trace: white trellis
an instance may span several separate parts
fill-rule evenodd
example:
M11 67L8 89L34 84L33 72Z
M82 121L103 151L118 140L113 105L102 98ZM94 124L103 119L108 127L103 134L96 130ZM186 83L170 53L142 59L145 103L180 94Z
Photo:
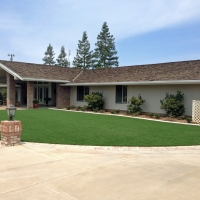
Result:
M198 123L200 123L200 100L193 100L192 109L192 121Z

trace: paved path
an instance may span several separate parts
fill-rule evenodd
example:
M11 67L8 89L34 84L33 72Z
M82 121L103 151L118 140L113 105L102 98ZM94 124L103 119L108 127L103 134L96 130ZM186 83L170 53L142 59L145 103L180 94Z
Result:
M0 145L0 199L3 200L108 200L138 200L146 200L175 199L179 200L190 199L200 199L200 146L191 147L145 148L139 148L135 147L131 148L107 147L92 147L42 144L24 143L22 145L10 147L4 147Z

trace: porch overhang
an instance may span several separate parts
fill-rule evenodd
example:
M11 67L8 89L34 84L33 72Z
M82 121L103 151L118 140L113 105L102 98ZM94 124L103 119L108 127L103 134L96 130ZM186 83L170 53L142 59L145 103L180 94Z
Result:
M31 81L46 82L50 82L63 83L67 83L70 81L66 80L62 80L50 79L40 79L36 77L22 77L18 74L11 70L7 67L4 65L0 63L0 68L1 68L11 75L14 76L15 81L16 80L27 81Z

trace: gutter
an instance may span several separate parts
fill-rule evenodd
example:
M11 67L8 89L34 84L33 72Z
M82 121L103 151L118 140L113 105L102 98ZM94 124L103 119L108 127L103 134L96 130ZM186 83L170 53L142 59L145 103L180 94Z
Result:
M88 83L74 83L70 82L63 84L59 84L62 86L98 86L115 85L171 85L176 84L174 85L183 84L200 84L200 80L179 80L173 81L175 80L170 80L168 81L144 81L138 82L140 81L136 82L104 82L94 83L96 82Z
M24 78L21 80L26 81L34 81L47 82L54 82L61 83L65 83L65 84L69 82L70 81L64 80L56 80L48 79L44 79L30 78Z

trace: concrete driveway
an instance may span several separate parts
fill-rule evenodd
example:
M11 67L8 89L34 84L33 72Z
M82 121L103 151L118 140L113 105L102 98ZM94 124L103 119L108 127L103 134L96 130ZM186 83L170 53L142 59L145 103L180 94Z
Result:
M24 143L20 146L6 147L0 146L0 199L3 200L94 200L115 200L146 199L150 200L173 199L181 200L188 199L200 199L200 146L193 147L155 148L143 148L93 147L56 145L44 144Z

